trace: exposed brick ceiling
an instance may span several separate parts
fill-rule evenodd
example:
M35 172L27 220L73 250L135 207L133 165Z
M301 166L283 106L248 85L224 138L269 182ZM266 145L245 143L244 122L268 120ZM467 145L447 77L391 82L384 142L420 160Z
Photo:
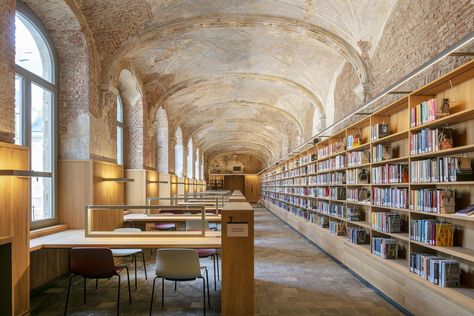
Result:
M333 120L334 113L333 102L334 81L346 62L354 68L362 85L368 79L364 60L372 54L382 33L386 21L396 0L363 0L351 1L343 0L287 1L253 0L200 1L190 0L76 0L91 30L101 62L102 83L112 78L122 63L129 63L140 79L145 97L156 110L160 106L165 107L173 129L180 126L186 139L191 136L208 157L234 152L252 155L265 163L275 160L290 147L296 145Z

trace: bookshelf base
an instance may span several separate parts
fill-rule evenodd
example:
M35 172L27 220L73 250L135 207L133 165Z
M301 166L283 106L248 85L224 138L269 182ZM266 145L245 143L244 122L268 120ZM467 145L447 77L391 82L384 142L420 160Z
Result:
M474 299L471 295L470 289L467 294L461 289L441 288L408 271L408 263L403 260L386 260L371 254L369 248L347 242L344 237L337 237L330 234L327 229L324 229L266 201L262 201L264 206L274 214L320 247L402 306L416 315L474 315Z

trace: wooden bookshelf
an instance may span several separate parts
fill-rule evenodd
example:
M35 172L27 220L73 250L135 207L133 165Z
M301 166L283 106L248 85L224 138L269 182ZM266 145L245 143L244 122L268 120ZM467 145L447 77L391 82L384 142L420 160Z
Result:
M474 156L474 67L474 60L463 66L373 113L274 167L270 168L260 175L261 201L266 207L323 248L409 310L420 315L432 313L443 314L470 315L474 313L474 217L422 212L411 207L410 190L427 189L449 189L455 191L455 211L474 204L474 177L467 181L441 182L418 182L409 166L417 161L447 157L468 157L472 167ZM410 252L421 252L459 261L461 266L461 288L446 288L433 284L409 270ZM441 222L454 224L454 243L452 247L435 246L411 239L410 220L435 219ZM445 133L447 128L452 130L454 144L452 148L413 154L411 149L412 136L426 129L438 129ZM445 98L449 98L449 115L424 121L422 117L416 126L412 126L413 111L420 103L436 98L436 104L441 104ZM344 222L345 228L358 227L365 229L368 235L368 244L353 244L344 237L330 234L328 228L319 225L328 221ZM399 245L399 259L384 259L371 253L372 237L393 238ZM387 232L371 224L371 213L398 212L402 220L401 232ZM373 191L378 188L385 190L406 190L406 207L395 207L374 203ZM400 175L392 182L374 183L373 178L382 166L393 166ZM370 194L369 202L335 198L335 193L345 196L349 193L357 195L360 190L368 190ZM369 183L348 183L349 177L365 168L369 175ZM388 133L379 138L372 137L372 127L377 124L388 126ZM346 217L348 208L359 208L359 221L350 220ZM361 156L367 157L368 161L363 161L358 165L348 165L349 160ZM409 283L424 292L417 294L405 287ZM417 304L433 306L427 309L419 308ZM370 266L373 271L361 265L361 261ZM347 147L356 138L357 145ZM393 287L393 281L400 285ZM348 253L340 253L342 248ZM341 141L346 145L341 148Z

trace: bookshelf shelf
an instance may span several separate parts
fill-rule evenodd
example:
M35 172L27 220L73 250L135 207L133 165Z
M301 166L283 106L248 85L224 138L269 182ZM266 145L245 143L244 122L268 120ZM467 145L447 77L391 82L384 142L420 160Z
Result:
M449 299L439 306L440 312L444 307L444 314L453 314L452 309L459 308L448 302L453 301L460 305L459 314L474 315L474 216L431 213L402 208L375 205L373 201L369 203L330 198L318 195L332 193L354 199L367 199L366 193L361 197L360 193L368 191L372 194L405 194L406 205L410 205L411 191L423 189L438 190L453 190L455 194L455 211L474 204L474 177L468 181L444 182L410 182L410 164L415 161L454 156L467 157L474 167L474 61L470 61L463 66L381 109L305 150L261 174L263 204L307 236L322 233L313 239L319 244L320 237L324 239L321 245L326 251L336 254L341 250L340 243L358 258L353 261L346 261L350 255L342 254L337 258L364 275L368 270L361 268L361 261L375 269L391 269L397 273L386 272L399 284L409 283L425 292L421 299L398 293L396 287L376 282L384 272L368 273L369 279L389 295L408 307L421 304L432 304L433 300ZM447 259L459 259L461 271L461 288L442 288L409 271L410 254L420 249L422 253L439 255ZM328 220L342 222L347 227L364 229L370 237L393 238L401 245L400 259L384 259L371 253L372 238L365 244L354 244L345 238L331 234L328 228L319 227ZM410 220L436 220L443 223L455 225L454 247L441 247L410 240ZM418 154L411 154L410 144L414 137L424 129L445 128L453 129L453 148ZM402 220L402 233L388 233L373 227L370 222L373 212L398 212ZM437 119L433 110L443 99L455 95L456 100L449 100L449 115ZM387 169L399 173L393 178L407 182L393 183L371 183ZM347 209L358 211L361 221L348 220ZM416 120L420 125L411 128L411 120ZM371 139L371 132L378 136L386 136L378 139ZM347 183L367 180L368 173L369 183ZM374 155L386 160L374 161ZM286 192L277 192L280 187ZM344 218L334 214L344 214ZM333 184L342 181L346 184ZM432 113L425 114L426 109Z
M474 119L474 108L468 108L470 109L463 110L445 117L432 121L420 125L412 128L410 128L410 132L416 132L426 128L442 127L448 124L454 124L468 121Z

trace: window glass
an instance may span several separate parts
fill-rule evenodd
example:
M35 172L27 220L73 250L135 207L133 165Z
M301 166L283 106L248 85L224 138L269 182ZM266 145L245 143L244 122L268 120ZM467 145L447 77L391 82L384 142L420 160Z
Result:
M32 178L31 183L32 198L31 202L32 214L32 221L38 221L52 218L54 217L52 205L52 179L48 177L42 177L38 178Z
M33 83L31 87L31 156L32 170L37 171L43 171L50 172L52 164L51 158L52 154L51 141L52 137L51 128L51 120L52 96L51 92L40 87Z
M20 13L17 12L15 19L15 47L16 51L15 56L15 63L20 66L50 82L53 82L53 64L51 51L44 37L30 21Z
M16 74L15 79L15 144L22 145L24 141L23 136L23 104L24 100L23 99L24 89L23 82L24 82L22 77Z
M117 163L119 164L123 164L123 106L122 101L120 96L117 96Z

